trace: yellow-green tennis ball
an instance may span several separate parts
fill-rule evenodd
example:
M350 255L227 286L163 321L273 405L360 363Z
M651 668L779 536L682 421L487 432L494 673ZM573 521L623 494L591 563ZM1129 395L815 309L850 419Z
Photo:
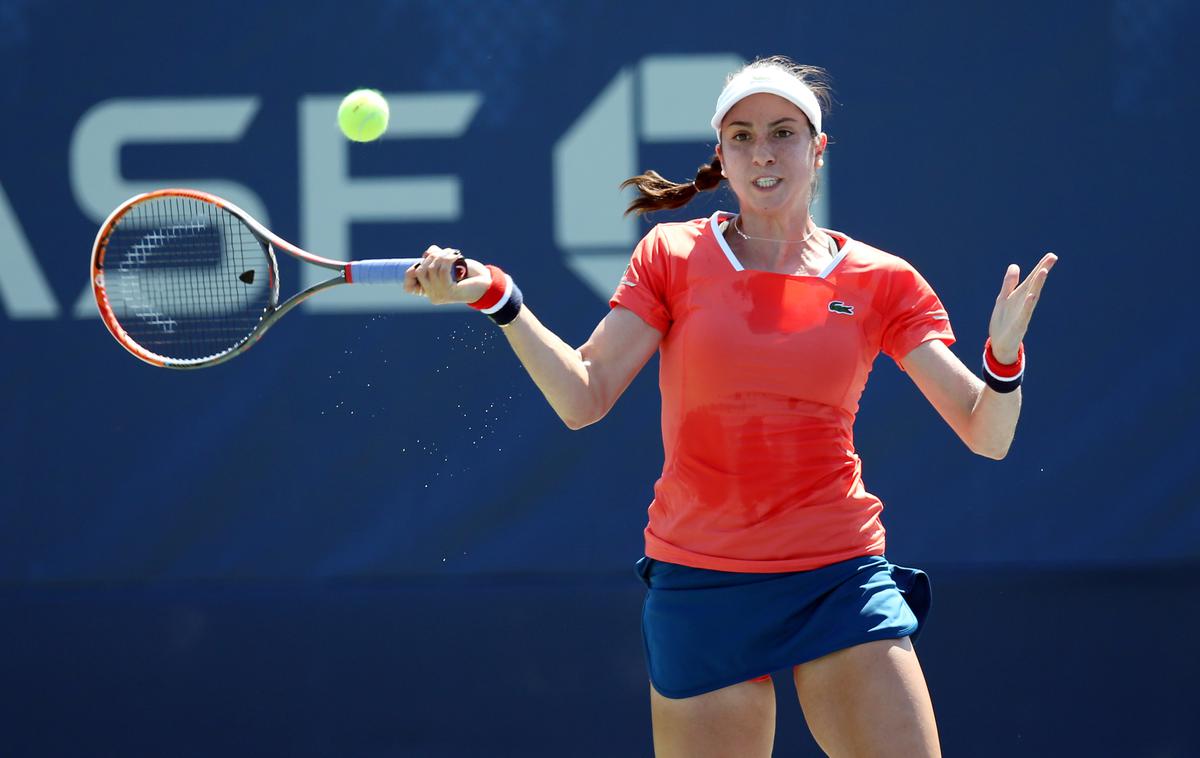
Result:
M358 142L367 142L375 140L383 134L387 127L389 116L388 104L379 91L370 89L359 89L346 96L342 101L338 110L338 123L341 130L348 139Z

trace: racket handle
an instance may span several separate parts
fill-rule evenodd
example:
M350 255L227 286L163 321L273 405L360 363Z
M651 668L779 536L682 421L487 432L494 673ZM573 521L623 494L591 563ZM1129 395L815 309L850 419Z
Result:
M421 258L402 258L398 259L376 259L348 262L344 268L346 282L355 284L398 284L404 282L406 272L413 266L420 262ZM454 265L454 273L455 281L461 281L468 273L465 257L459 256Z

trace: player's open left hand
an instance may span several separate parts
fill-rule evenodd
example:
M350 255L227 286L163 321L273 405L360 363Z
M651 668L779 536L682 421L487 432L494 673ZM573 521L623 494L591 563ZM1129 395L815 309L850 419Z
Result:
M993 352L998 360L1005 363L1014 363L1017 359L1018 349L1028 328L1030 320L1050 271L1058 259L1054 253L1047 253L1027 278L1019 284L1020 270L1018 264L1010 264L1004 277L1003 284L990 320L989 331Z
M463 257L461 252L452 248L444 248L433 245L426 249L421 260L406 272L404 286L406 292L426 297L432 304L443 304L457 302L470 303L480 299L487 290L491 282L491 275L487 268L477 261L466 259L468 272L466 277L458 281L454 281L454 263Z

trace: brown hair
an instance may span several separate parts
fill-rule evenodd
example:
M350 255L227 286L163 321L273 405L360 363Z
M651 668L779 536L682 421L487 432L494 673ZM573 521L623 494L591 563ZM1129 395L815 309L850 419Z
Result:
M634 185L640 194L629 205L625 214L634 213L641 215L660 210L680 208L690 202L699 192L715 189L724 181L721 171L721 160L714 154L710 163L699 166L694 180L690 183L678 183L670 181L653 170L648 170L644 173L626 180L619 186L623 189Z
M675 209L685 206L700 192L715 189L724 181L721 171L721 161L715 154L710 162L699 167L694 180L689 183L676 183L664 178L656 171L650 170L621 182L621 188L636 187L639 194L629 205L625 213L635 213L641 215L660 210ZM799 64L785 56L775 55L764 58L758 58L741 69L728 75L726 83L747 68L770 67L781 68L799 79L811 89L820 104L823 115L829 112L831 100L831 89L826 72L821 67ZM810 122L809 126L811 137L815 140L818 135L815 128ZM816 175L814 174L813 197L816 191Z

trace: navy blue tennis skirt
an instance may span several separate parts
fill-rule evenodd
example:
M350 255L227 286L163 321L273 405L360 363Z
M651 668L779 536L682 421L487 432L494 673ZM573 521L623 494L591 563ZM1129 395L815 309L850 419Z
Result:
M642 626L649 677L656 691L669 698L689 697L763 676L859 644L882 639L916 638L932 603L929 579L923 571L892 565L882 556L863 556L809 571L778 573L742 573L693 568L645 557L637 562L638 573L648 589L643 608Z

